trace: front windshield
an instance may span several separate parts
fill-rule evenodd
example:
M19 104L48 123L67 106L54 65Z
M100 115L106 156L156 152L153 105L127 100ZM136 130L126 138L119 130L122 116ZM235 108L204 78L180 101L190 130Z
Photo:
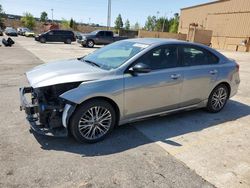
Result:
M98 65L100 68L108 70L114 69L119 67L128 60L143 50L148 47L148 45L140 43L128 41L121 41L114 43L100 49L84 57L83 60L84 61L92 62Z

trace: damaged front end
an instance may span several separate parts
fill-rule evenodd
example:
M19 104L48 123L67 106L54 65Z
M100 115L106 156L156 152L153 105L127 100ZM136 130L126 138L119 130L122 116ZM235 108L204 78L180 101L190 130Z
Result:
M24 87L19 89L20 95L20 99L21 103L20 110L25 110L27 115L27 119L30 123L32 129L40 134L51 136L64 137L68 135L68 131L67 126L69 116L70 116L75 108L75 104L73 104L59 97L62 94L66 92L79 86L82 82L76 82L70 83L60 84L49 86L37 88L29 87Z

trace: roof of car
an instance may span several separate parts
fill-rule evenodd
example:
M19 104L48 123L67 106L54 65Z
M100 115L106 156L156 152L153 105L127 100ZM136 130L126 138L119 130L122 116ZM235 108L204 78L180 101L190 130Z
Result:
M190 44L190 42L183 41L175 39L171 39L155 38L138 38L134 39L128 39L128 41L141 43L149 45L156 44L165 44L176 43L183 44L185 43Z

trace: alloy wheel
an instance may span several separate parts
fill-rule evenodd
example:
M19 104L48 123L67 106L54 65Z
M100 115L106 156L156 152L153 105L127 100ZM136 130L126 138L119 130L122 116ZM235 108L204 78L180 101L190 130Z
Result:
M214 110L219 110L223 108L227 100L228 96L227 90L223 87L219 87L213 94L212 96L211 103L212 106Z
M92 140L97 139L101 137L106 134L109 130L111 126L112 122L112 117L111 113L107 108L100 106L95 106L93 107L92 107L85 112L80 119L78 124L78 128L80 133L85 139Z

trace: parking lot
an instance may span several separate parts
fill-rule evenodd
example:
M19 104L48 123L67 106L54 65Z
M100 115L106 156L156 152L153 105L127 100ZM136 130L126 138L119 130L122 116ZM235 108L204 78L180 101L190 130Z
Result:
M240 65L241 84L237 95L230 100L224 110L217 114L210 114L202 110L196 110L139 122L117 128L112 135L102 142L95 144L79 144L71 138L65 138L61 139L41 136L30 132L28 124L25 119L24 113L19 111L19 101L18 88L27 84L24 73L31 68L40 64L56 60L80 57L100 48L101 46L91 49L82 47L76 43L69 45L61 43L49 43L43 44L36 42L32 38L18 37L14 39L17 44L10 48L0 47L0 73L1 77L0 84L0 134L1 138L0 143L0 187L127 187L243 187L250 187L250 106L250 53L230 52L221 52L227 56L236 59Z

